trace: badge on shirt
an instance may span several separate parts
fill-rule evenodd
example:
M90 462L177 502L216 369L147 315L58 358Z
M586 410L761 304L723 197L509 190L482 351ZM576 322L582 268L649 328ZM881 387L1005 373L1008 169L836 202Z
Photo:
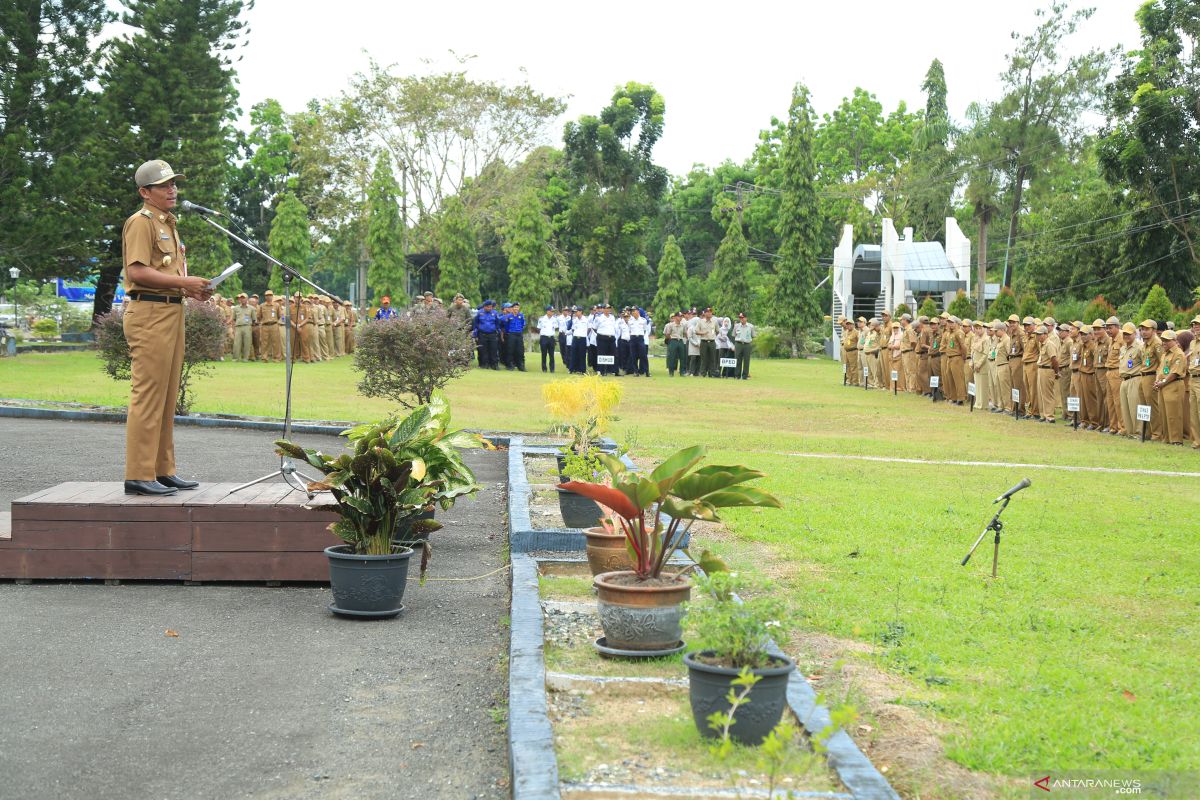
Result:
M1147 367L1151 366L1151 358L1146 358L1143 364Z
M1127 368L1132 368L1134 362L1133 359L1128 359L1127 362Z
M1164 365L1162 369L1164 375L1168 375L1170 373L1170 369L1169 365Z

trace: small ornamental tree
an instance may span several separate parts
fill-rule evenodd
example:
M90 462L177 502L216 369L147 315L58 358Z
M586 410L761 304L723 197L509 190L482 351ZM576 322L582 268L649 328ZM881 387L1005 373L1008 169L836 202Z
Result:
M963 290L959 290L956 297L949 305L947 309L948 314L962 318L970 318L974 311L975 307L973 302Z
M931 318L936 316L939 314L938 305L932 296L926 296L919 309L919 314Z
M1089 324L1096 319L1106 320L1110 317L1116 315L1116 308L1105 299L1103 295L1097 295L1089 304L1085 309L1081 320Z
M904 314L912 315L910 307L905 303L900 303L895 308L893 314L893 319L899 319Z
M1002 321L1007 321L1008 317L1017 313L1017 300L1012 290L1008 287L1002 287L999 295L988 307L985 316L987 320L998 319Z
M1027 316L1037 318L1042 317L1044 310L1044 306L1031 291L1021 295L1018 304L1018 309L1016 313L1023 319Z
M1173 318L1174 309L1163 286L1155 283L1148 293L1138 312L1138 320L1133 324L1137 324L1146 319L1158 321L1163 321Z
M184 305L185 331L185 345L179 384L179 391L175 410L177 415L187 415L195 399L192 388L194 378L209 371L211 363L222 358L227 333L223 319L217 307L209 303L186 299ZM104 371L115 380L131 380L131 356L123 329L122 308L118 308L97 318L95 328L95 346L99 353Z
M471 363L474 346L469 330L458 320L441 313L431 313L373 321L360 329L355 341L354 368L362 374L357 387L362 396L388 398L408 408L429 403L434 394L454 378L461 376Z

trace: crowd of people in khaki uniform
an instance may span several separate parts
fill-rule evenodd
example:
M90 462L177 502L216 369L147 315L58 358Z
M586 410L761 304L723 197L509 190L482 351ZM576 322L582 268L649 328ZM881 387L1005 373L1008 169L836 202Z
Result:
M843 331L841 353L848 385L887 389L930 397L936 392L953 406L973 402L975 408L1045 423L1078 421L1080 429L1140 439L1143 425L1137 418L1138 405L1150 406L1149 437L1155 441L1181 446L1189 439L1194 449L1200 449L1200 315L1191 320L1190 329L1178 333L1169 325L1147 319L1137 325L1112 317L1089 324L1011 315L1006 322L963 319L944 313L936 317L902 315L895 321L886 311L881 318L838 319ZM1079 410L1068 412L1068 398L1078 398ZM974 385L972 400L967 387Z
M328 297L314 294L303 296L297 291L288 305L287 313L291 323L292 357L294 361L309 363L328 360L353 353L358 315L349 301L337 302ZM228 332L226 351L236 361L282 361L285 347L285 298L267 290L260 301L258 294L239 293L233 302L216 294L208 301L217 305L224 317Z

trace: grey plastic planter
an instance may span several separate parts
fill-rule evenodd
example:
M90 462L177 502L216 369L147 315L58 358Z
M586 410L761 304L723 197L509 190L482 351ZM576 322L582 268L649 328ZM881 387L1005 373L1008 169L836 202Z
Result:
M330 580L334 601L328 609L339 616L374 619L396 617L404 608L401 602L406 587L409 561L414 549L401 546L395 553L388 555L356 555L348 545L338 545L324 549L330 564Z
M732 739L743 744L758 746L778 723L786 706L787 687L790 674L795 668L795 662L786 656L777 655L770 657L779 665L751 671L761 678L748 695L748 701L738 707L730 733ZM715 739L718 733L709 727L708 716L715 712L728 713L730 706L727 698L733 680L738 677L740 670L709 665L696 659L697 655L712 655L711 650L686 653L683 660L689 671L689 697L695 723L702 736Z

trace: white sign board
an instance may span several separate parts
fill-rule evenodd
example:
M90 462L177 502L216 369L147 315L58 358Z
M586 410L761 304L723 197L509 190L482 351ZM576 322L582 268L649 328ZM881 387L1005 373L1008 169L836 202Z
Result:
M609 355L597 355L597 365L615 365L615 356Z
M1011 389L1011 397L1013 403L1020 403L1020 390L1016 388Z
M898 371L892 370L890 374L892 378L890 378L893 383L898 382Z
M1066 410L1069 412L1077 412L1081 410L1080 399L1079 397L1068 397Z
M1137 407L1136 419L1139 421L1148 422L1151 420L1151 413L1152 407L1149 405L1139 405Z
M844 362L843 363L843 374L846 375L848 371L848 364Z
M737 364L736 358L720 358L719 361L719 366L722 368L736 368Z
M869 367L865 366L863 368L863 376L866 380L869 376Z
M976 396L976 384L970 381L967 388L968 395L972 396L972 397Z
M940 387L940 376L930 376L930 388L932 389Z

